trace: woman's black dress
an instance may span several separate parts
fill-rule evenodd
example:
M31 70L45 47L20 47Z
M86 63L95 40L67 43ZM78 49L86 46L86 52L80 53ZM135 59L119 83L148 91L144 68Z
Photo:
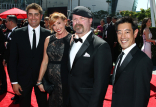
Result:
M65 37L60 39L57 39L56 37L54 33L50 38L49 43L47 49L47 53L49 60L47 68L46 74L48 78L48 80L54 84L54 89L52 93L52 94L49 95L49 107L66 107L66 106L68 102L68 70L67 65L69 53L70 43L71 34L69 34Z

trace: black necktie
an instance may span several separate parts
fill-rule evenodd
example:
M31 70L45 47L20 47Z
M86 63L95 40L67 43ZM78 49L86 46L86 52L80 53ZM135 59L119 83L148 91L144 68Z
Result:
M33 44L32 49L34 53L36 49L36 34L34 28L33 30L33 41L32 46Z
M116 70L116 76L117 76L119 72L118 69L119 71L121 61L124 54L124 52L122 52L119 57L118 64Z
M80 38L76 39L78 38L73 38L76 44L79 40L82 44L83 40Z

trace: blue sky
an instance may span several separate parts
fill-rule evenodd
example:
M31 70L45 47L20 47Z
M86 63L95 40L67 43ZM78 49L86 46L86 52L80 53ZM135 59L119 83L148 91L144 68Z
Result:
M138 0L138 3L136 11L140 11L140 8L147 9L147 1L149 0ZM148 5L148 7L149 7L149 6Z

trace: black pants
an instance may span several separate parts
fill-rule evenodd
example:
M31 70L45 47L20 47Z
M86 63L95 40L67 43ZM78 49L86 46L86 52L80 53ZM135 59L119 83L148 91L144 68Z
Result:
M20 107L30 107L31 105L31 95L33 87L34 87L34 89L37 101L39 107L47 107L48 106L47 99L47 93L43 92L40 91L38 87L34 85L29 85L31 86L22 87L23 92L22 90L21 94L23 94L19 96L20 100L19 98Z
M0 79L2 83L1 90L7 90L7 86L6 73L4 69L3 62L2 64L3 60L1 54L0 56Z

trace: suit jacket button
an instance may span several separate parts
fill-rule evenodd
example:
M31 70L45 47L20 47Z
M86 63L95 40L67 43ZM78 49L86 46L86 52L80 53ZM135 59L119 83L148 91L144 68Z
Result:
M113 94L115 94L115 91L113 91Z
M72 77L72 73L70 76Z

